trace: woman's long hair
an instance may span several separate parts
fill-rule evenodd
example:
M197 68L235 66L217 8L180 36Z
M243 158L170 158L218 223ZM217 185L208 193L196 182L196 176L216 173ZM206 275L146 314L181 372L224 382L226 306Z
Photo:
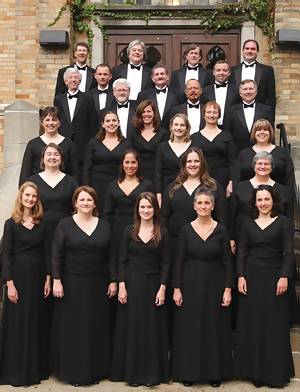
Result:
M141 164L140 157L137 151L131 148L128 148L123 154L120 161L120 173L118 178L118 182L120 183L124 181L126 175L123 167L123 163L127 154L132 154L135 158L137 160L138 166L136 174L136 178L137 177L139 182L141 181L143 177L141 175Z
M253 190L251 198L249 203L250 205L250 211L252 218L257 219L259 215L259 213L258 209L256 205L256 197L258 192L260 191L264 191L264 190L270 193L273 203L273 204L270 216L274 217L278 215L282 212L281 202L280 195L274 189L271 185L263 184L262 184Z
M36 191L37 195L37 200L35 204L32 208L32 219L34 224L39 224L43 216L43 209L42 204L40 198L39 191L37 186L34 182L27 181L26 182L22 184L18 192L14 207L12 213L12 219L18 224L23 222L24 211L24 207L22 203L22 197L24 193L25 189L29 187L34 189Z
M100 142L102 142L104 139L106 135L106 131L103 126L104 121L106 116L110 114L114 114L117 118L119 122L119 119L118 114L112 111L106 111L103 115L102 117L101 126L100 130L98 131L96 135L96 139ZM118 141L122 141L124 138L124 137L121 131L120 124L117 130L117 139Z
M139 212L139 204L142 199L146 199L150 203L154 210L153 221L153 236L152 238L155 245L158 245L161 240L160 214L159 204L156 197L153 193L149 192L142 192L138 197L135 204L133 229L132 236L135 241L139 241L140 240L138 236L140 228L141 222L141 218Z
M95 206L92 212L92 215L97 217L99 215L98 212L98 197L97 193L94 188L84 185L76 188L73 194L72 199L72 203L75 213L77 213L76 203L79 195L81 192L85 192L89 194L92 198L94 200Z
M172 198L174 194L183 184L188 178L188 174L186 170L186 165L189 154L195 152L198 156L200 161L200 165L198 177L202 185L205 185L213 191L217 190L217 185L215 180L209 175L208 170L208 166L203 153L201 149L194 147L189 147L182 157L180 170L169 192L169 197Z
M154 117L153 122L154 132L157 132L160 126L160 120L158 112L153 101L149 100L142 100L144 101L140 102L136 109L136 113L133 119L133 124L139 134L144 127L144 125L142 115L144 110L147 106L151 107L154 113Z

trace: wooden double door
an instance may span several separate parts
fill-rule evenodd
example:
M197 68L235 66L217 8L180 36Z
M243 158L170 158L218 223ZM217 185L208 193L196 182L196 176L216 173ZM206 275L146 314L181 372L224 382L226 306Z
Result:
M213 63L218 56L225 57L228 62L232 65L237 64L240 60L240 34L238 30L224 33L211 35L203 32L192 30L153 28L155 29L141 29L129 30L107 29L108 39L105 43L104 48L104 61L112 67L124 62L124 56L128 43L133 40L139 39L145 42L148 55L148 62L153 65L156 63L162 63L166 65L170 71L177 69L183 64L183 54L187 47L192 43L199 44L202 50L203 57L201 62L204 67L210 68Z

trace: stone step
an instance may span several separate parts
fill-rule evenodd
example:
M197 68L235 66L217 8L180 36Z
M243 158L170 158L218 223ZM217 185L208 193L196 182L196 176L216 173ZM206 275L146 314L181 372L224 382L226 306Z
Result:
M300 381L300 327L298 326L291 328L291 343L293 355L295 370L295 378L299 379Z

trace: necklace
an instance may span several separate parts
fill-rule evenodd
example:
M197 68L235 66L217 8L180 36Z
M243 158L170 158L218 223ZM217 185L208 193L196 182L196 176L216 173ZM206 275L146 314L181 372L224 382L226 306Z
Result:
M199 228L202 232L204 237L206 237L212 230L214 225L214 221L211 217L210 219L210 223L209 226L207 230L203 231L203 225L200 224L198 220L197 218L197 223Z

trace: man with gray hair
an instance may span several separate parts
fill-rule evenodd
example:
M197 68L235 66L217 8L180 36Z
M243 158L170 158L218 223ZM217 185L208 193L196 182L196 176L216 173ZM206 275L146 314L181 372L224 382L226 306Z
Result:
M128 80L131 86L130 91L130 100L136 100L138 95L140 91L153 86L151 78L151 69L144 64L145 46L144 42L139 40L135 40L130 42L127 49L127 53L129 61L129 64L122 64L117 66L112 69L112 80L114 81L120 78L124 78Z

